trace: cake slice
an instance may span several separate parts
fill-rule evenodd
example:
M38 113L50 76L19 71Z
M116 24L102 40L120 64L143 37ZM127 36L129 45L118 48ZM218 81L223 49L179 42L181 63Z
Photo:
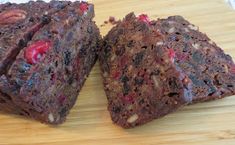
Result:
M163 36L151 26L150 22L146 16L147 15L141 15L137 18L132 12L126 16L124 20L119 23L105 36L102 50L99 57L104 81L104 87L108 101L108 109L111 115L113 122L124 128L129 128L137 126L163 116L178 109L179 108L184 105L191 102L192 97L190 93L191 91L191 85L187 78L174 63L174 51L165 47L161 47L161 43L156 42L163 42Z
M189 80L192 84L192 89L193 103L207 101L221 98L235 94L235 67L234 63L232 59L229 55L225 54L223 50L218 46L210 39L208 38L206 34L200 32L198 28L194 25L190 23L181 16L172 16L165 19L159 19L152 23L156 31L160 32L163 37L163 41L157 41L163 47L174 50L175 55L174 62L175 65L180 68L183 73L188 76Z
M49 3L46 3L42 1L40 1L34 2L32 1L26 4L11 4L13 3L2 4L0 8L0 74L6 73L12 63L17 55L20 51L27 43L35 32L49 22L49 14L57 11L64 8L65 6L69 4L69 2L65 2L53 1Z
M25 48L23 48L9 69L8 72L1 76L0 81L0 89L2 93L0 104L1 111L2 110L27 116L48 124L59 124L65 121L66 117L73 106L84 82L96 60L99 49L98 45L101 38L97 27L92 20L94 16L94 7L92 4L75 2L67 6L63 9L50 16L50 23L46 25L36 32Z

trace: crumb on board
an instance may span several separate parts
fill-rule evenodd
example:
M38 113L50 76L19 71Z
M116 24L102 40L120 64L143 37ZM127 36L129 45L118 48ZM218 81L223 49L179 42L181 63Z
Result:
M102 27L103 27L107 24L115 25L119 23L121 20L115 20L117 19L113 16L109 16L109 19L104 21L103 24L99 25Z
M109 21L111 24L115 22L115 17L111 16L109 17Z

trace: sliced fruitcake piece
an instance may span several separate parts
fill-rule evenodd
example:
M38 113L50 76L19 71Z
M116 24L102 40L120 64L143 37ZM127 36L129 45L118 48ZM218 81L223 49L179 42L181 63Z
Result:
M53 124L58 124L63 122L74 104L81 88L97 58L97 54L99 50L98 44L101 38L97 27L95 23L92 19L94 16L94 7L92 4L75 2L69 6L55 14L51 16L51 20L49 24L45 26L35 33L32 39L24 49L20 53L6 75L3 75L0 79L0 90L9 97L3 98L6 103L0 103L1 109L11 112L17 111L16 113L31 117L44 123ZM8 108L6 104L12 104L18 108Z
M108 101L108 109L111 115L113 122L125 128L129 128L141 125L152 120L163 116L176 110L187 103L191 102L192 97L190 93L190 83L187 77L174 65L173 58L175 54L172 49L161 47L160 43L155 42L162 42L162 35L151 26L151 23L146 15L135 16L133 12L124 17L126 18L113 28L111 30L104 39L103 49L102 49L99 57L104 81L104 87Z
M200 32L198 27L190 23L181 16L171 16L166 19L160 19L152 23L157 31L161 33L163 37L163 41L159 41L162 45L162 47L167 47L170 49L174 50L175 54L174 62L189 79L190 82L192 82L192 89L193 103L207 101L221 98L235 94L235 66L231 56L225 54L223 50L218 46L205 34Z

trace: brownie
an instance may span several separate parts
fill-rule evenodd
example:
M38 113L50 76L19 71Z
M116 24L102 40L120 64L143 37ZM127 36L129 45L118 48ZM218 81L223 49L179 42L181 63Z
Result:
M191 84L186 77L174 63L173 57L174 57L172 50L169 50L165 47L161 47L161 43L155 43L163 41L163 36L151 26L146 15L135 16L134 13L130 13L107 34L104 38L103 46L99 57L104 83L104 87L108 102L108 109L111 115L113 122L122 127L129 128L141 125L152 120L163 116L178 109L186 104L190 103L192 99L191 93Z
M48 124L59 124L65 121L66 117L73 106L82 87L97 58L97 54L99 50L99 43L101 38L97 27L94 21L92 20L94 16L94 5L83 2L75 2L70 4L61 10L49 16L50 22L38 30L27 44L27 46L22 49L9 69L8 72L1 76L0 81L0 89L2 93L0 101L1 110L27 116Z
M11 4L13 3L2 4L2 6L0 10L0 74L6 73L9 67L12 63L17 55L20 51L22 47L24 47L31 38L34 33L49 21L48 18L48 14L59 10L69 4L69 2L67 2L51 1L49 4L42 1L39 1L35 2L31 1L26 4Z
M175 56L175 60L174 62L189 79L192 84L193 103L199 102L208 101L221 98L235 94L235 67L234 63L232 59L229 55L225 54L223 50L218 46L205 34L200 32L198 27L190 23L181 16L171 16L166 19L159 19L156 21L152 22L152 24L155 28L155 30L160 32L163 37L163 41L159 41L156 43L161 43L163 47L174 50Z

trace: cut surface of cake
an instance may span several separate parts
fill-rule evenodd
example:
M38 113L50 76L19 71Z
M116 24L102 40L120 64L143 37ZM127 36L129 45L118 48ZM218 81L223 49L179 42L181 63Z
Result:
M59 124L65 121L66 117L76 101L78 95L88 75L96 61L99 48L99 44L101 37L98 29L94 21L92 20L94 16L94 5L84 2L63 2L67 4L63 7L62 2L56 5L60 10L56 11L50 11L46 14L39 15L38 17L43 20L46 15L48 23L44 24L33 33L30 39L26 42L25 46L20 46L20 50L10 66L5 67L0 79L0 110L14 113L30 117L45 123L52 124ZM49 5L54 2L51 2L44 5ZM19 34L23 32L21 29ZM30 2L26 4L24 5L29 5Z
M154 29L154 28L146 15L135 16L134 13L130 13L105 36L102 49L99 57L100 59L100 64L104 81L104 86L108 101L108 109L111 115L113 122L125 128L129 128L141 125L152 120L163 116L176 110L182 106L191 102L192 98L191 93L191 85L186 76L174 64L174 57L175 55L173 50L161 46L160 42L162 41L162 37L160 33Z
M223 50L218 46L205 34L200 32L198 27L190 23L181 16L171 16L166 19L159 19L151 23L155 27L155 30L162 34L164 40L157 43L161 43L163 47L174 50L175 55L174 62L189 79L192 84L192 93L193 99L192 103L208 101L225 97L230 96L235 94L235 66L231 56L225 54Z

